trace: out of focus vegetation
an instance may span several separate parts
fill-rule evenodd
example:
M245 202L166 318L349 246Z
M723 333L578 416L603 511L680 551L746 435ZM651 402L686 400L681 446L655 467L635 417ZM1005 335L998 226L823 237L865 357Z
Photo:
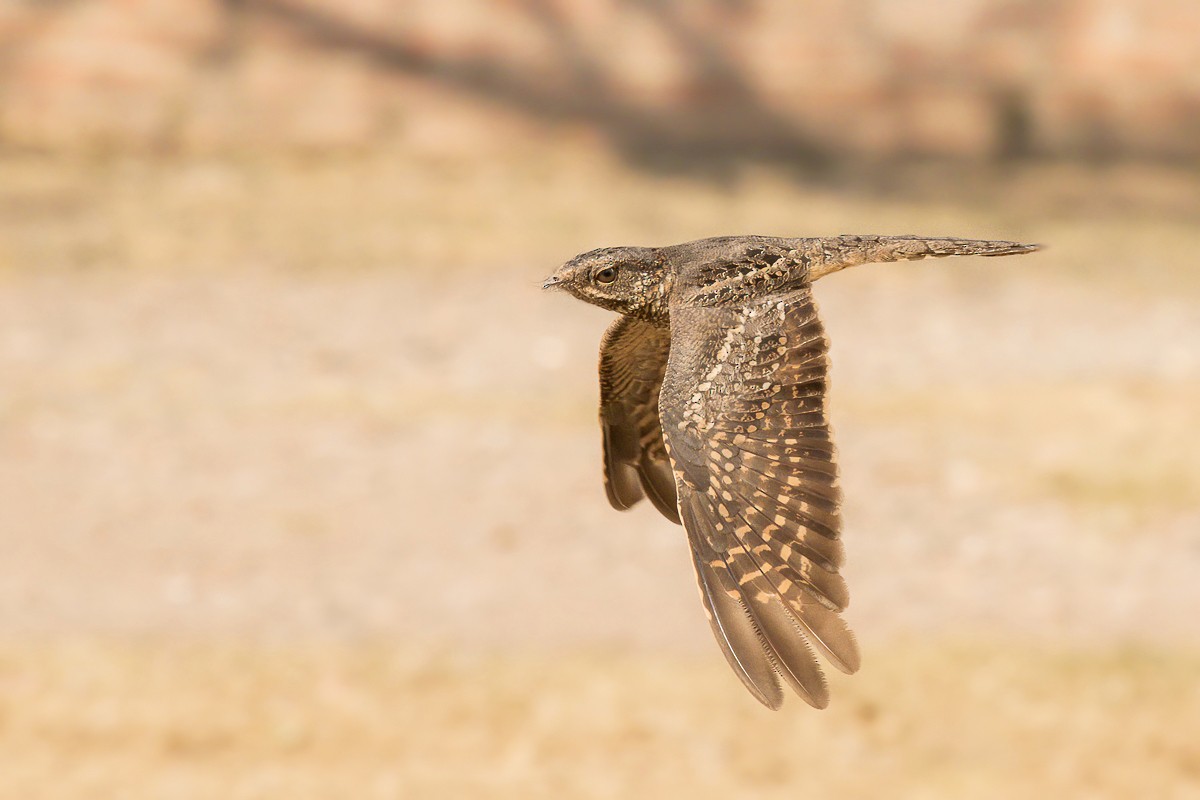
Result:
M462 658L385 648L248 651L242 648L55 645L0 651L0 677L11 690L0 696L6 722L0 733L3 797L336 797L348 794L366 798L470 796L484 798L622 797L794 797L797 787L823 795L874 798L884 786L889 796L942 798L1079 797L1185 797L1200 780L1198 653L1026 650L960 644L932 647L927 643L897 646L874 657L871 681L837 680L838 702L826 713L766 713L745 701L718 661L580 654L567 657Z

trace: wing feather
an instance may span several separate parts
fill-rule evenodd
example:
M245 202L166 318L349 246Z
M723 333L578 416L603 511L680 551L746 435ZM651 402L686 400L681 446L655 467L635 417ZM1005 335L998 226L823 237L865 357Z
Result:
M829 694L813 647L841 671L854 672L861 663L856 639L839 614L850 598L839 569L844 559L836 462L825 405L828 363L826 338L807 286L733 306L672 306L673 342L661 392L660 409L667 451L673 464L682 515L700 569L732 593L750 617L761 648L788 684L810 704L824 708Z
M739 513L741 524L734 529L742 546L747 548L760 564L766 564L788 582L796 584L811 595L835 610L844 610L849 600L848 591L844 578L834 570L825 566L828 562L824 559L810 557L812 551L777 538L764 538L750 521L750 514Z
M761 635L740 596L729 587L729 579L711 565L711 556L703 556L696 550L704 546L693 543L693 559L702 601L713 632L730 666L752 694L767 707L777 709L782 705L783 697L778 678Z
M828 691L826 682L814 655L778 597L762 592L747 591L742 580L747 576L745 551L730 547L721 542L722 535L700 496L691 494L682 506L684 523L697 555L697 568L715 577L728 599L741 607L758 635L755 644L759 657L765 657L769 666L773 667L805 701L817 708L824 708L828 703ZM772 709L779 706L766 703Z
M722 521L710 515L701 495L691 494L682 503L684 525L704 567L713 572L731 600L739 602L757 634L758 649L766 653L769 662L805 702L819 709L829 704L829 690L815 655L779 595L765 591L754 579L762 574L744 549L726 540Z
M603 435L605 488L610 504L619 510L628 509L645 496L670 520L679 523L674 475L666 454L658 411L659 395L670 344L669 330L645 321L624 315L610 326L602 340L599 371L601 391L600 418Z

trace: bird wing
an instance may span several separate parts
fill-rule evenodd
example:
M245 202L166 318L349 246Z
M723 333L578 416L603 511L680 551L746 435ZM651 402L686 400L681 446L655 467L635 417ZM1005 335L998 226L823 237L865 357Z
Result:
M665 441L675 473L682 522L688 534L704 604L717 639L731 665L750 691L766 705L775 709L783 700L777 689L773 693L761 666L766 660L810 705L820 708L828 704L828 691L810 642L843 672L856 672L860 661L856 640L839 615L849 601L846 586L838 571L842 561L840 502L835 454L825 407L829 347L808 285L736 306L672 306L671 313L672 344L660 404Z
M679 524L674 477L664 445L658 409L659 395L670 345L670 333L666 328L629 316L622 316L608 328L601 344L599 374L601 391L600 418L603 433L604 475L607 496L613 508L627 510L645 495L668 518Z

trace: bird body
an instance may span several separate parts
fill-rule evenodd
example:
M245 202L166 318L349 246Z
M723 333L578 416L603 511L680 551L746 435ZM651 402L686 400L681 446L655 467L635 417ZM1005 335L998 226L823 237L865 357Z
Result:
M592 250L569 261L544 283L621 314L604 335L600 356L601 415L606 495L615 509L628 509L644 497L687 533L704 608L725 658L750 692L767 707L778 708L783 700L780 677L813 707L825 708L830 696L813 648L840 670L852 674L860 665L857 641L840 616L850 599L839 569L844 559L836 453L826 411L828 342L812 297L812 281L854 264L958 255L998 256L1031 252L1038 247L1014 242L920 237L846 236L823 238L716 237L662 248L623 247Z

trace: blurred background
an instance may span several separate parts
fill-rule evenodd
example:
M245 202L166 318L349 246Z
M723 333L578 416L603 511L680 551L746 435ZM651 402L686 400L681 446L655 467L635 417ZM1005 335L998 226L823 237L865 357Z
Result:
M1200 7L1192 0L843 0L829 4L766 0L459 0L0 0L0 797L20 798L877 797L1200 797L1200 41ZM834 347L832 412L842 456L851 622L864 648L862 672L834 677L831 709L762 710L727 670L701 613L682 533L649 507L614 513L601 490L594 359L609 314L538 288L558 263L597 245L662 244L724 234L912 233L1046 242L1050 249L1029 258L883 264L837 274L816 287Z

